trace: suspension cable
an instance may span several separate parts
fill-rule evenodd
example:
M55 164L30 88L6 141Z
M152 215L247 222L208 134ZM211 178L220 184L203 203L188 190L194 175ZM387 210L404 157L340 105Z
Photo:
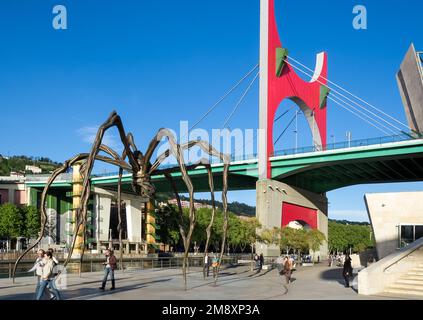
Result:
M292 106L286 111L284 112L273 121L276 122L279 120L293 109L297 106L295 104Z
M387 135L391 135L391 134L383 129L380 128L363 117L358 114L355 113L348 108L346 107L342 104L331 97L329 95L328 99L329 99L343 108L354 115L358 117L364 121L368 123L380 131L381 131Z
M321 84L327 87L334 92L363 109L374 116L386 123L397 130L401 132L401 129L389 122L373 112L367 109L355 101L352 100L347 97L338 91L330 87L326 84L317 79L316 81ZM312 76L297 66L294 65L289 62L285 59L284 61L285 61L291 66L309 77L313 77Z
M400 121L391 116L380 109L371 104L357 96L340 86L328 79L322 76L319 76L323 79L327 81L343 91L349 94L353 97L362 102L381 113L393 120L399 124L409 129L409 127ZM310 71L314 73L314 71L295 59L291 56L289 56L289 58L301 66Z
M294 115L294 116L291 120L287 126L282 132L276 140L274 144L275 146L278 142L289 128L291 126L295 119L297 115Z
M340 98L336 95L332 95L332 98L335 98L342 103L347 106L354 110L363 115L369 119L375 121L373 122L381 127L382 127L391 132L390 134L394 134L394 135L398 134L398 133L389 127L388 127L382 123L374 119L370 116L362 111L356 108L352 105Z
M244 92L240 99L238 101L234 108L230 114L226 119L223 125L222 124L222 129L226 128L227 125L235 113L238 108L244 100L246 96L250 90L254 83L257 79L259 75L259 73L258 71L256 75L250 83L246 90Z
M195 128L198 124L202 122L215 108L230 94L247 78L259 67L259 64L256 64L253 69L252 69L243 77L227 92L204 114L194 125L189 128L188 132Z

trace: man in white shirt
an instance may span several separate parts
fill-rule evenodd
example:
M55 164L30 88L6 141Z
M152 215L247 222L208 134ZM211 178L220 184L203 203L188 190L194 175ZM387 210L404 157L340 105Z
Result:
M39 249L37 252L37 257L36 261L34 265L28 272L35 272L37 279L37 283L35 293L35 295L37 295L40 285L42 273L42 268L44 264L44 260L45 252L43 249Z

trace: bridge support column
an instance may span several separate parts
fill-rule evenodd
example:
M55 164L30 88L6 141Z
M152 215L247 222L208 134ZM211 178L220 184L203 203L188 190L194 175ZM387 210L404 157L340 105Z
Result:
M274 180L266 179L258 181L256 185L257 201L256 215L261 224L263 229L270 229L274 227L283 227L287 226L292 222L297 222L303 225L307 224L310 228L320 230L328 239L328 202L326 196L321 194L317 194L297 188L288 185ZM256 247L258 253L262 253L266 256L280 256L279 248L275 246L268 246L259 242ZM327 241L321 247L319 252L315 252L315 260L320 256L320 261L327 258L328 252Z

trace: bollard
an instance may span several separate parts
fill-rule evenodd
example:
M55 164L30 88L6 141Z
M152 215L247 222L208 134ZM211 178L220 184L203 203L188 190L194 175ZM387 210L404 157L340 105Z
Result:
M12 265L13 264L9 263L9 279L13 278L12 277Z

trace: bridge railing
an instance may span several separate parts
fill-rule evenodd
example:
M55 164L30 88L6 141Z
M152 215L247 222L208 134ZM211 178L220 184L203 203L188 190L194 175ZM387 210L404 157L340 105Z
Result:
M273 154L273 156L292 155L297 154L324 151L342 149L357 147L375 145L379 145L396 142L407 141L416 139L421 138L415 134L411 134L403 133L403 134L373 138L354 140L335 143L331 143L327 144L326 148L322 148L322 146L312 146L296 148L289 149L276 151Z
M387 136L372 138L332 143L327 144L326 148L322 148L322 146L309 146L275 151L271 156L282 156L323 151L342 149L365 146L376 145L381 145L389 143L413 140L423 137L413 133L403 133L398 135ZM231 155L231 162L242 161L257 159L258 156L255 152L254 154L244 155ZM111 172L109 173L95 175L94 177L118 176L118 172ZM161 169L173 168L178 166L175 162L170 164L164 164L159 167ZM210 163L220 163L219 159L210 157ZM193 162L189 162L185 165L193 165ZM129 173L125 171L124 174Z

